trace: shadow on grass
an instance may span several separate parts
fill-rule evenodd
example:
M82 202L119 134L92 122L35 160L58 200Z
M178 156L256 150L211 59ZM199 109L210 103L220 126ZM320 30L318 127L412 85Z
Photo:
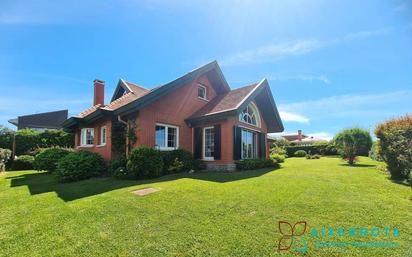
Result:
M248 171L234 172L210 172L206 171L193 173L194 174L184 173L167 175L156 179L140 180L120 180L109 177L99 178L94 178L82 181L69 183L58 183L55 177L51 174L42 172L25 174L16 176L10 176L6 179L11 179L11 187L27 186L31 195L35 195L50 192L56 192L59 198L65 201L70 201L126 187L162 182L171 181L183 178L195 179L221 183L223 183L251 178L261 176L273 170L273 169L264 169Z
M394 179L389 176L387 179L396 184L402 185L404 186L411 187L412 189L412 182L411 180L403 179L405 180Z
M356 164L350 165L346 163L344 164L339 164L340 166L355 167L376 167L376 165L372 164Z

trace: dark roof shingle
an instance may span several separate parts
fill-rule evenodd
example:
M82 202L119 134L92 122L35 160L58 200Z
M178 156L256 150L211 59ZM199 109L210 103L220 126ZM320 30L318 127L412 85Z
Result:
M258 83L254 83L237 89L232 90L225 94L217 97L212 100L202 108L193 114L192 118L209 115L217 113L236 109L243 101L258 85Z

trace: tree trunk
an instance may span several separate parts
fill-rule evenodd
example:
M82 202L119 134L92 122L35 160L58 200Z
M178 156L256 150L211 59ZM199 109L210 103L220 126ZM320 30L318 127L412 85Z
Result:
M355 156L354 158L354 156L350 156L349 155L348 160L349 165L353 165L354 163Z

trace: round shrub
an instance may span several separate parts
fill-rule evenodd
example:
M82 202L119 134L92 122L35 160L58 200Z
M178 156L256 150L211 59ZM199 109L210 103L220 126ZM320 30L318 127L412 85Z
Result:
M150 148L144 146L133 149L131 153L127 162L127 170L130 174L131 178L139 179L144 178L155 178L161 176L164 165L162 157L160 151Z
M17 157L12 161L10 169L15 171L16 170L32 170L33 168L34 157L29 155L22 155Z
M188 151L182 149L178 149L176 150L162 152L162 156L164 164L164 173L166 174L184 172L196 169L196 163L194 158L192 154Z
M286 157L284 157L286 156L281 154L275 153L271 153L270 155L270 159L276 163L282 163L284 162Z
M34 168L37 170L45 170L50 172L54 172L57 168L58 161L65 156L70 153L70 151L65 149L59 148L46 148L48 149L41 150L39 154L36 155L34 162Z
M306 151L302 150L299 150L295 152L294 155L296 157L305 157L307 155Z
M55 174L59 182L64 182L77 181L85 179L96 176L102 175L106 170L106 168L104 160L100 154L83 151L78 152L73 152L68 154L64 157L59 160Z

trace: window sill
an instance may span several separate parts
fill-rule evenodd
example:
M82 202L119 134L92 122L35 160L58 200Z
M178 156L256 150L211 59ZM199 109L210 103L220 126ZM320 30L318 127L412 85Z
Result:
M155 147L155 149L162 151L171 151L176 150L179 148L175 147Z
M105 147L107 145L105 144L99 144L101 145L96 145L96 147Z
M81 148L91 148L95 146L96 145L81 145L77 147Z
M201 160L204 161L214 161L214 158L212 157L205 157Z
M199 97L198 95L198 99L208 102L209 102L209 100L205 98Z

